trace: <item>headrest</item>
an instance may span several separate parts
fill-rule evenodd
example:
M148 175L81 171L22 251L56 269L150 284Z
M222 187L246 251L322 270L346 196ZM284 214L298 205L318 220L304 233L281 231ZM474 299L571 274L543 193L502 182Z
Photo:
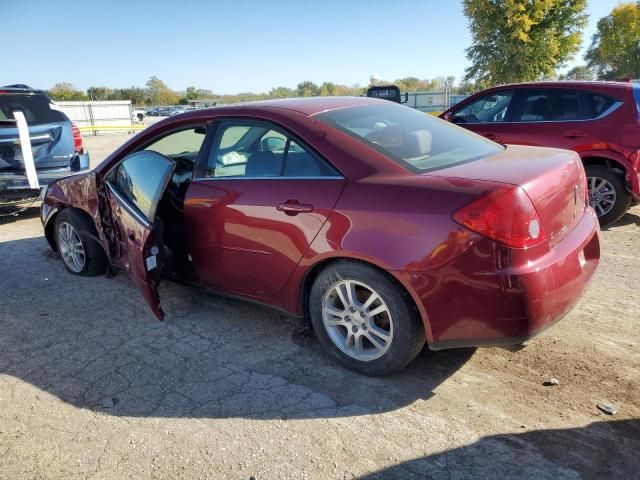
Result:
M429 130L423 129L421 130L416 130L408 134L405 143L405 154L407 158L423 157L429 154L431 150L432 136Z

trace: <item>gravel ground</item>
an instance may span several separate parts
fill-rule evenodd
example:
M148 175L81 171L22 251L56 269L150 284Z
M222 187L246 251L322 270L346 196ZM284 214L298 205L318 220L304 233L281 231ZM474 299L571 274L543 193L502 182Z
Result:
M618 224L603 232L601 267L583 300L564 320L519 353L490 349L425 352L401 374L381 379L361 377L330 362L303 323L263 307L214 296L182 285L165 283L160 290L168 320L158 323L124 274L113 278L78 278L66 273L60 260L46 246L36 208L14 218L0 218L0 479L229 478L233 479L324 478L410 479L517 478L533 479L638 478L640 442L640 331L638 317L640 274L640 207L634 207ZM115 135L85 139L95 163L128 137ZM611 417L597 409L599 402L613 403L619 411ZM550 377L558 378L558 386L543 386Z

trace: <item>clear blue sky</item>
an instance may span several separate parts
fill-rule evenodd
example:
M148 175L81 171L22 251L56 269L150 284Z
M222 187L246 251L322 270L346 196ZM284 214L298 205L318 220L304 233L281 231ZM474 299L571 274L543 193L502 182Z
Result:
M464 50L471 42L461 2L449 0L398 0L381 2L360 0L291 1L287 0L180 1L148 0L66 1L0 0L2 51L11 61L11 67L0 70L0 84L23 83L46 89L59 82L67 81L82 89L92 86L127 87L132 85L143 86L150 76L156 75L177 91L191 85L221 93L234 93L244 91L266 91L278 85L293 87L302 80L329 81L350 85L357 83L366 84L371 74L390 80L407 76L426 78L453 75L460 80L467 63ZM583 51L588 45L598 19L609 12L620 0L589 0L590 19L583 42ZM582 63L582 52L571 65Z

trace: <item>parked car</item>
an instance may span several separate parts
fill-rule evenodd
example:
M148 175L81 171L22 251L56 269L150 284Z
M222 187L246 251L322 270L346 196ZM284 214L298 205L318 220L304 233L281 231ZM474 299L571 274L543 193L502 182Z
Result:
M267 101L192 112L156 123L119 148L90 173L50 184L40 210L47 240L73 275L99 275L115 268L126 270L158 318L164 318L157 289L162 273L227 294L252 299L309 319L322 345L344 365L368 375L381 375L400 369L413 359L426 342L431 349L487 345L519 345L563 317L580 297L600 260L597 216L587 202L585 172L576 153L564 150L499 145L451 124L395 103L371 98L327 97Z
M569 149L578 152L586 169L589 185L590 204L596 211L602 225L607 225L619 219L628 209L633 200L640 200L640 84L625 82L600 82L569 81L565 82L538 82L506 85L477 93L444 112L441 117L497 142L505 144L536 145Z
M169 110L168 113L169 116L173 116L181 114L187 112L186 107L182 106L176 106L178 107L174 107Z
M89 166L89 154L84 150L83 140L79 129L65 114L58 109L43 91L33 89L25 85L0 86L0 202L5 203L36 196L40 191L32 189L27 176L18 125L14 113L18 111L23 113L27 123L36 176L41 187L57 179L87 170Z

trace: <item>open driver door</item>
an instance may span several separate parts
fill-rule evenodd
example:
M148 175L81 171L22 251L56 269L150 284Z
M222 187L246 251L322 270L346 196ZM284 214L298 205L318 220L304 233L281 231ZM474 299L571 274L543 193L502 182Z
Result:
M120 262L128 272L134 284L140 291L159 321L164 319L164 313L161 308L158 290L164 257L162 231L162 227L156 218L156 210L175 168L175 162L169 158L154 151L143 150L133 153L121 161L106 177L107 195L118 243Z

